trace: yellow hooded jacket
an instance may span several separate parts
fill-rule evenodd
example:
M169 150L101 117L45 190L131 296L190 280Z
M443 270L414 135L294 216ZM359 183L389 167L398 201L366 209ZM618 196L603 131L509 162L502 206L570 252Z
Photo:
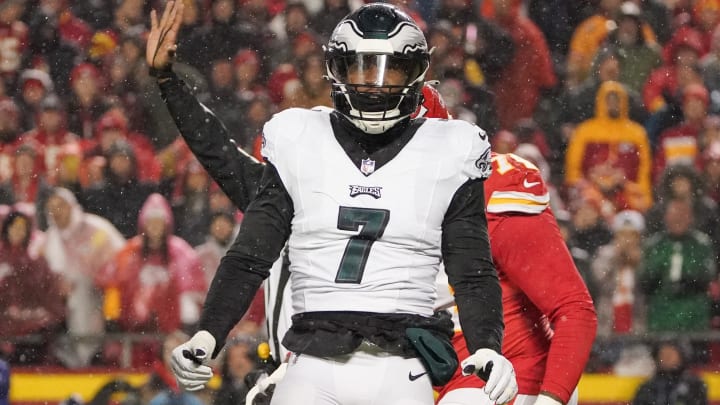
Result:
M596 98L594 117L583 122L577 127L570 141L566 155L565 180L568 185L574 185L587 176L591 169L600 165L610 163L611 166L622 169L626 181L633 183L640 194L640 200L634 203L636 209L644 209L652 203L651 178L651 154L648 137L643 127L629 118L628 111L628 95L623 85L614 81L606 81L600 86ZM610 117L606 97L611 93L615 93L619 100L619 117Z

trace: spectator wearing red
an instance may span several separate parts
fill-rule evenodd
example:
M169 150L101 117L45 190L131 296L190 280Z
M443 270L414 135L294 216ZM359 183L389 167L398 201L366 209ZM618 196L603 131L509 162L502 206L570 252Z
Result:
M670 40L663 48L663 65L651 72L643 88L643 101L649 112L654 113L667 104L664 97L675 95L688 84L695 82L701 82L701 78L697 69L698 60L704 55L702 36L696 29L688 26L681 26L674 34Z
M284 95L284 99L279 108L284 109L293 107L304 108L312 108L318 106L332 107L332 101L330 97L331 91L331 87L330 82L324 79L325 71L325 65L322 53L318 52L314 52L299 61L298 66L298 79L288 82L285 87Z
M620 210L629 208L644 211L648 209L652 202L651 177L651 153L647 135L643 127L628 118L628 97L623 85L613 81L606 81L600 86L596 98L594 117L581 123L574 132L570 140L565 158L565 184L571 187L577 185L584 179L600 189L604 196L612 202L616 210Z
M713 32L718 26L720 22L720 1L716 0L695 0L692 9L692 18L693 24L698 30L702 36L703 48L703 55L709 51L712 40Z
M554 87L557 82L549 50L543 35L537 26L530 20L519 13L519 0L495 0L485 3L493 6L491 10L484 9L485 15L494 20L512 36L515 46L515 53L511 62L500 72L497 80L491 85L496 97L497 111L501 129L512 129L520 119L532 117L540 98L542 91Z
M93 139L93 131L95 123L108 108L108 104L104 96L105 83L100 70L94 65L90 63L81 63L73 68L70 77L71 94L68 107L68 129L79 136L83 139Z
M28 37L28 27L21 19L24 9L24 0L5 0L0 5L0 44L0 79L8 89L14 88L23 60L24 54L28 45L27 41Z
M271 45L272 49L267 49L271 55L272 65L276 66L282 63L293 63L296 50L296 39L302 35L309 34L311 38L316 38L316 34L310 30L309 25L311 17L306 5L301 1L287 1L283 11L279 13L270 21L269 26L275 36L276 41ZM317 40L314 41L319 44Z
M683 122L662 132L654 155L653 176L654 182L658 181L667 166L679 164L692 165L701 170L702 164L700 149L700 138L707 116L707 110L709 103L709 94L707 90L702 84L693 83L686 86L682 91L682 102Z
M5 185L9 189L12 196L12 202L24 202L34 204L41 193L49 187L48 183L44 174L42 148L34 142L29 141L17 145L12 152L11 157L11 174Z
M19 82L20 96L17 100L20 105L20 110L22 115L21 122L21 128L26 131L32 129L35 123L35 118L38 111L40 102L53 91L54 85L50 76L44 71L37 69L26 69L21 73Z
M31 248L31 238L33 234L32 218L18 210L14 209L3 219L0 236L0 328L5 338L21 338L28 335L41 335L40 343L18 342L12 346L14 351L4 354L9 357L11 363L46 363L50 357L49 348L52 339L65 318L65 297L62 290L60 278L52 272L44 258L37 255Z
M74 133L67 131L66 126L67 117L64 106L59 98L52 94L45 97L41 102L39 106L39 111L37 115L35 128L22 134L16 142L19 144L29 141L38 146L42 160L40 164L43 169L42 173L46 175L48 181L53 182L58 170L57 156L61 148L68 144L77 144L79 140Z
M245 48L238 51L233 60L235 87L235 94L238 99L242 101L247 101L253 98L257 94L262 93L266 91L265 87L261 81L261 69L260 60L256 51L248 48Z
M89 46L93 33L92 28L83 20L75 16L70 6L71 4L65 0L40 0L40 8L46 10L53 9L53 12L56 13L58 19L61 39L71 45L84 52Z
M101 155L106 155L113 144L120 141L129 143L132 146L134 154L137 160L137 174L139 180L157 182L160 177L160 165L156 157L153 146L145 135L135 132L130 131L128 121L124 111L115 107L103 114L95 126L95 132L92 140L84 140L82 144L86 158Z
M173 233L173 215L167 200L159 194L153 194L145 202L138 216L138 234L129 240L123 248L119 251L106 270L104 285L108 288L116 288L119 296L119 313L106 315L116 318L123 330L130 331L159 332L168 333L185 326L193 325L199 318L203 295L207 288L199 257L188 243Z
M268 80L268 92L274 104L279 105L283 105L283 103L298 82L303 80L301 77L302 73L296 63L296 61L303 60L310 55L322 52L317 37L309 31L303 31L297 33L290 37L293 41L288 45L289 52L278 57L280 61L278 65L272 71Z

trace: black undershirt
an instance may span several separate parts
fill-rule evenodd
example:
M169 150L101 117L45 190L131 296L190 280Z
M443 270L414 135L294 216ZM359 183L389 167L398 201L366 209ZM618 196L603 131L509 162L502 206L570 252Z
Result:
M378 169L393 159L413 137L425 119L410 120L409 118L402 120L385 132L380 134L368 134L362 131L339 112L333 111L330 116L334 136L345 152L355 165L360 169L363 159L370 159L374 161L374 169Z

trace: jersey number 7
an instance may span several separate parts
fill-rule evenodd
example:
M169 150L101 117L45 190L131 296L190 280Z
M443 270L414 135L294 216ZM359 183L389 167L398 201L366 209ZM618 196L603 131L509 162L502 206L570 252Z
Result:
M389 220L390 210L350 207L340 206L339 211L337 228L341 230L360 232L351 237L344 251L335 279L335 283L350 283L357 284L361 282L372 244L382 236Z

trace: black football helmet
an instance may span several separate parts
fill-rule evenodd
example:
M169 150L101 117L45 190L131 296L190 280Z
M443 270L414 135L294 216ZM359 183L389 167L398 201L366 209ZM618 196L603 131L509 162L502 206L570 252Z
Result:
M359 128L367 133L375 134L384 132L401 120L411 115L417 108L421 100L423 81L429 65L429 52L425 36L411 17L392 5L381 3L371 3L363 6L348 15L336 26L325 49L327 75L332 83L332 97L335 108L347 117Z

